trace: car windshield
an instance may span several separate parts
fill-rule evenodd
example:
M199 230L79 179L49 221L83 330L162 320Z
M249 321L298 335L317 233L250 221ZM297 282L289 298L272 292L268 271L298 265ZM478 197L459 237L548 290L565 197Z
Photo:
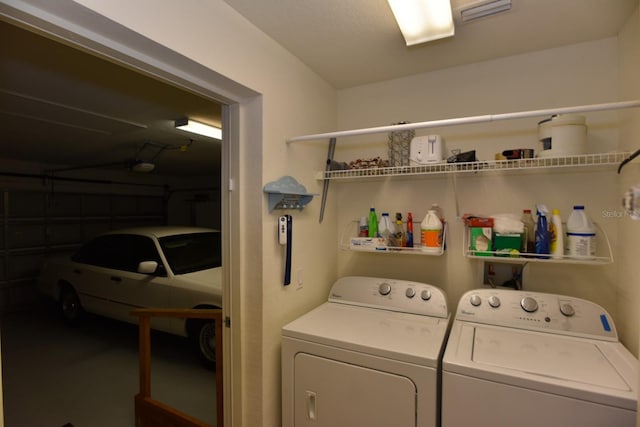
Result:
M221 266L221 237L219 232L204 232L202 233L195 233L176 235L159 238L159 242L169 265L174 274L179 275Z

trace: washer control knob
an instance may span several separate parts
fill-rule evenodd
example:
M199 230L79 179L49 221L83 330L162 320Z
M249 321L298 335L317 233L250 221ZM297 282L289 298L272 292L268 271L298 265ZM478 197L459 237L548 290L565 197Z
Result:
M481 299L479 295L475 294L470 297L470 302L473 306L477 307L481 305Z
M378 290L381 295L385 296L391 293L391 286L389 283L385 282L384 282L379 285Z
M413 298L416 294L416 292L414 288L407 288L405 294L407 298Z
M562 303L560 307L560 310L563 315L567 317L571 317L571 316L575 315L575 310L573 306L569 303Z
M421 293L421 299L425 301L427 301L431 299L432 295L431 291L429 290L423 290Z
M523 310L529 313L532 313L538 310L538 304L537 302L534 298L530 297L525 297L521 300L520 304Z
M499 297L496 296L494 295L489 297L488 302L491 307L496 308L500 307L501 302L499 298Z

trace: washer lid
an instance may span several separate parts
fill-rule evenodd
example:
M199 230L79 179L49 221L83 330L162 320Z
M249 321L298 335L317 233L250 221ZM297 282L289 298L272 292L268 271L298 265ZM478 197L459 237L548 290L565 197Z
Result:
M514 386L636 411L637 401L637 391L638 361L621 343L529 331L458 321L454 321L443 361L443 371Z
M283 327L282 334L284 336L396 360L428 366L437 367L443 350L449 319L440 318L327 302Z
M567 381L626 391L631 389L594 342L585 340L572 340L553 335L545 336L534 334L524 334L513 331L499 331L494 329L476 328L472 360L477 363Z

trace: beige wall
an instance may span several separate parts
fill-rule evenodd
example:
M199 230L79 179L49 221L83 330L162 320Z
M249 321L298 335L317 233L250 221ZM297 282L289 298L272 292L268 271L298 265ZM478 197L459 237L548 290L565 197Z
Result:
M635 348L638 353L638 326L640 319L638 315L638 308L640 304L640 290L639 286L640 268L638 261L640 234L640 223L636 222L625 216L619 230L620 252L618 267L618 302L620 314L626 319L628 332L624 335L628 340L631 348ZM629 99L640 99L640 12L637 8L635 13L631 16L622 30L619 37L620 62L620 90L621 96ZM621 148L633 152L639 148L640 134L640 109L629 110L623 117L624 124L621 130ZM623 170L619 179L618 193L622 194L633 185L640 185L640 170L637 160L627 165Z
M264 184L285 175L293 176L312 193L321 193L321 188L312 171L323 169L327 150L326 143L285 145L287 137L335 128L336 92L298 60L251 25L222 1L192 2L187 8L182 2L141 0L135 2L120 0L106 2L99 0L62 1L51 4L37 0L27 0L27 6L34 5L36 9L20 8L20 12L10 11L14 16L21 16L24 10L45 20L44 27L52 27L45 22L53 22L73 32L85 33L87 29L75 27L77 22L92 25L89 30L121 39L118 45L107 38L106 43L117 50L128 50L129 45L146 43L143 37L150 39L148 52L151 58L158 54L155 43L165 46L214 71L215 81L203 82L208 86L219 85L221 97L235 101L232 110L239 122L236 134L230 136L235 145L227 148L240 163L240 168L230 171L235 189L229 221L235 232L231 245L238 268L232 272L233 326L240 334L243 353L232 362L236 375L234 411L234 425L257 426L280 426L280 329L282 325L325 300L336 271L335 241L331 231L335 229L335 209L329 205L323 226L318 225L320 198L315 198L304 211L294 211L293 270L295 279L301 270L302 286L282 287L283 249L276 241L276 219L279 212L269 213L262 188ZM79 3L119 24L105 22L83 8ZM138 33L132 36L118 28L120 24ZM143 52L133 52L138 60L148 61ZM9 9L19 2L10 2Z
M345 252L339 263L339 275L366 274L422 281L442 287L447 292L452 311L463 292L482 285L482 261L467 259L462 255L464 226L456 217L464 213L488 214L505 212L518 213L539 203L559 209L565 221L574 204L584 204L594 221L598 222L608 236L617 260L636 254L629 243L623 243L618 234L623 222L629 226L635 226L608 214L621 211L619 181L614 167L592 171L556 172L549 171L503 174L477 174L395 179L341 183L338 191L338 222L341 226L366 214L370 206L375 206L378 212L413 212L415 219L422 218L432 202L442 206L449 223L446 254L441 257L355 253ZM619 59L621 51L617 37L495 60L339 91L339 129L380 126L403 120L417 122L449 118L611 102L629 99L628 95L619 93ZM636 354L638 329L636 316L622 301L625 293L636 293L630 282L621 283L617 264L601 266L546 265L530 262L525 268L524 289L571 295L592 300L601 304L611 313L620 329L622 341ZM526 147L537 149L537 123L542 117L476 125L470 125L417 131L417 135L432 133L443 135L447 149L477 150L479 159L493 159L495 153L505 149ZM616 112L587 113L589 152L606 152L623 146L620 135L622 113ZM386 134L345 139L340 144L335 157L343 161L379 155L386 158ZM624 49L639 49L637 42Z
M619 311L629 324L636 327L629 327L626 336L632 349L636 348L636 354L640 353L638 331L639 320L638 309L640 305L640 291L639 287L640 267L638 263L638 243L640 239L640 223L631 220L625 216L619 231L620 245L620 254L618 268L618 299ZM622 30L619 37L620 61L620 93L629 98L640 98L640 46L640 9L636 9L635 13L631 16ZM624 115L624 124L621 131L622 148L632 152L638 149L638 141L640 141L640 111L633 110ZM636 160L623 168L620 178L618 188L620 195L634 185L640 185L640 169ZM636 424L640 427L640 417Z

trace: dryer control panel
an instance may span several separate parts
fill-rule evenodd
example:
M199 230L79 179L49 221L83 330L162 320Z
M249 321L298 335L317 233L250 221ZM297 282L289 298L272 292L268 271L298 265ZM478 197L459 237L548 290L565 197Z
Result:
M465 293L461 298L457 309L456 320L530 330L535 330L566 335L585 337L618 341L617 333L611 317L606 310L597 304L583 299L553 294L499 289L477 289Z
M347 276L339 279L335 282L329 295L329 301L333 302L414 314L436 317L448 318L449 314L445 292L434 285L410 281L359 276Z

